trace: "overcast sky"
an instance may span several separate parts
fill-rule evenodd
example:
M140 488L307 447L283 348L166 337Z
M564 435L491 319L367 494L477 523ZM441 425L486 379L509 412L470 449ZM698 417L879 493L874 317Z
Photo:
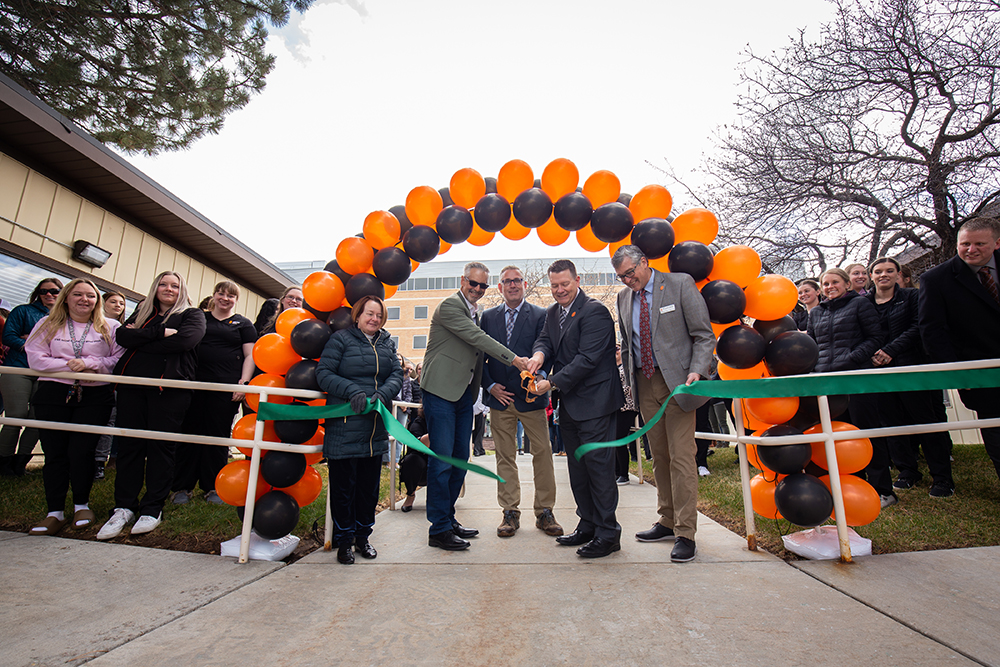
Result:
M676 214L684 194L649 164L672 167L681 175L696 167L712 146L712 130L734 118L738 66L747 45L761 53L780 48L801 28L813 33L833 12L825 0L773 0L684 3L673 0L512 0L508 1L321 0L280 30L272 29L268 49L278 57L264 92L228 119L221 134L202 139L188 151L127 159L184 201L272 262L331 259L341 239L359 233L367 213L404 203L407 193L419 184L445 188L455 170L472 166L484 176L495 176L505 162L517 158L528 161L538 178L549 161L563 156L578 165L582 181L598 168L614 171L629 194L652 182L666 185L674 194ZM572 239L556 249L544 245L533 235L518 243L498 237L484 249L461 244L442 256L442 260L576 256L586 254Z

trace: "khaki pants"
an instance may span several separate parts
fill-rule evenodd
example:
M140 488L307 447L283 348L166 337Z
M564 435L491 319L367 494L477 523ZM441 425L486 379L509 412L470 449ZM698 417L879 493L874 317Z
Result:
M543 509L553 509L556 497L556 490L552 454L545 411L541 409L520 413L512 403L504 410L491 409L490 418L497 462L497 474L507 482L497 484L497 497L499 505L505 510L518 510L521 498L517 464L516 439L517 422L520 421L530 441L535 492L534 499L534 512L537 517Z
M654 476L657 492L659 523L673 530L677 536L694 540L696 531L698 478L695 459L696 452L695 433L695 411L685 412L671 399L662 418L647 434L651 452ZM644 421L648 423L655 415L670 394L661 374L657 371L651 379L646 379L639 370L635 370L639 407Z

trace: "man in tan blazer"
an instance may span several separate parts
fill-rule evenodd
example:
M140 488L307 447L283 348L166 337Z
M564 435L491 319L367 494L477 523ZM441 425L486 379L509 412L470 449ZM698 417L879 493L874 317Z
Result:
M463 460L468 460L473 420L472 409L481 386L484 352L504 364L527 369L527 359L519 357L479 328L478 302L488 287L489 269L481 263L471 262L465 266L459 292L441 302L432 316L420 383L431 450L439 454ZM465 479L465 471L431 457L427 469L427 517L430 522L429 545L447 550L463 550L471 545L465 538L477 535L477 530L464 527L455 519L455 504Z
M617 302L623 369L644 420L650 422L676 386L709 377L715 341L706 305L691 276L683 273L665 274L652 269L642 251L633 244L618 249L611 260L617 276L627 287L619 292ZM648 433L657 490L659 519L652 528L635 534L638 541L649 542L676 539L670 559L675 562L691 561L696 554L697 492L698 477L695 460L695 410L708 399L689 395L681 395L670 399L663 417Z

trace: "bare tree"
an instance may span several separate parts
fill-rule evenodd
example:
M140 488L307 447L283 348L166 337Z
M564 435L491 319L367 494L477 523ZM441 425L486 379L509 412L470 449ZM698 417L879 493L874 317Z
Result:
M718 214L723 225L719 240L753 244L769 269L797 276L849 261L863 261L916 248L934 262L954 254L958 226L1000 198L997 175L1000 171L1000 78L1000 3L993 0L835 0L836 16L812 43L801 33L781 52L761 56L749 50L743 68L738 120L718 131L719 150L704 166L713 181L701 201Z

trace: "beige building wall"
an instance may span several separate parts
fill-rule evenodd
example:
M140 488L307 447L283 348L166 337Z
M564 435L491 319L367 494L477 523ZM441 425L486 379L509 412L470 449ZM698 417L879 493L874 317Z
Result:
M172 270L184 276L195 305L220 281L230 279L45 177L5 154L0 152L0 238L71 267L78 276L95 276L126 290L144 295L149 292L153 280L161 271ZM111 257L103 267L96 269L73 259L71 248L77 239L86 240L112 253ZM253 321L266 297L253 292L240 284L241 296L237 310Z

